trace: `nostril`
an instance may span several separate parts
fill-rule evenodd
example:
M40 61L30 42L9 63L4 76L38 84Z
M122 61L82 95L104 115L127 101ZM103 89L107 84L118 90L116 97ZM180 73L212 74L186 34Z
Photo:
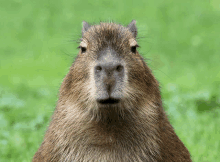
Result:
M100 66L96 66L95 70L98 72L100 72L102 69L102 67Z
M117 71L120 72L123 70L123 66L122 65L118 65L116 68Z

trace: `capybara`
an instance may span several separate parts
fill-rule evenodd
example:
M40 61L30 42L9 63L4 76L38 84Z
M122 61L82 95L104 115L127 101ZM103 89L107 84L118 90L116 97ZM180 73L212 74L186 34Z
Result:
M138 44L136 40L137 32L136 21L134 20L126 27L119 24L102 22L97 25L89 25L87 22L83 21L82 35L79 54L70 68L69 72L64 79L60 89L59 99L49 127L45 135L44 140L39 149L34 156L33 162L190 162L191 160L189 152L176 134L168 119L163 107L158 83L154 76L142 57L138 52Z

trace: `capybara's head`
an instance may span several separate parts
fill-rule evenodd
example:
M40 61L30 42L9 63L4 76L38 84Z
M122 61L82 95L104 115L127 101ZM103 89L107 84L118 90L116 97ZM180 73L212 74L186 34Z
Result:
M89 112L91 119L101 119L108 114L121 116L123 118L127 113L136 111L145 105L155 105L159 100L157 100L159 93L158 85L150 70L138 52L138 44L136 40L137 33L136 22L134 19L127 27L113 23L101 23L98 25L90 26L87 22L83 22L82 35L81 42L79 46L80 51L68 74L64 80L64 82L61 88L61 96L60 100L64 104L69 103L69 105L75 105L69 109L74 109L77 107L78 110L72 110L73 111Z

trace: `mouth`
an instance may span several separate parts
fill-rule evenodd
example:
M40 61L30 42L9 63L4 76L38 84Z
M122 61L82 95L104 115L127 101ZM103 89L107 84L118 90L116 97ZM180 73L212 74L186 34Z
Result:
M110 98L106 99L101 99L97 100L97 102L103 105L109 105L118 104L120 101L120 99Z

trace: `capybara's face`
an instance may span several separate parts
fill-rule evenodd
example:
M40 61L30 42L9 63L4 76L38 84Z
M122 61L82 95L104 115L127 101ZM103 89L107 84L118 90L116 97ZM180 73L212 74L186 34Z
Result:
M141 105L143 100L154 96L152 87L152 83L155 83L154 79L149 69L137 50L138 45L136 39L136 26L134 29L135 23L127 27L112 23L102 23L99 25L91 26L87 26L84 31L79 48L81 49L70 71L71 78L67 78L67 80L71 80L72 84L67 83L66 87L73 90L72 91L71 95L75 95L76 101L81 101L84 106L91 109L108 108L124 108L131 109ZM148 94L152 94L149 97Z

